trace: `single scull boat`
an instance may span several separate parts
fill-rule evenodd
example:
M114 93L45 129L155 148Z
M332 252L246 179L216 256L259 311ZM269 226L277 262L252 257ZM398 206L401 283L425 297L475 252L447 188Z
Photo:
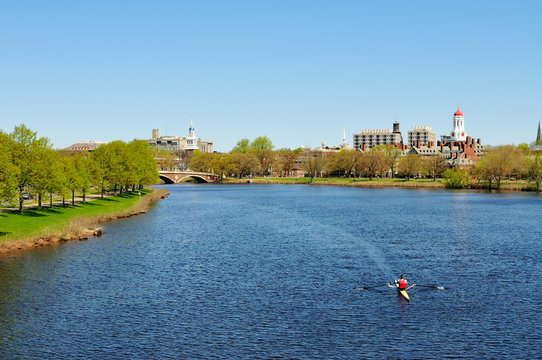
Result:
M406 299L407 301L411 301L410 300L408 293L404 290L399 289L399 285L397 281L398 280L395 280L395 284L400 295Z

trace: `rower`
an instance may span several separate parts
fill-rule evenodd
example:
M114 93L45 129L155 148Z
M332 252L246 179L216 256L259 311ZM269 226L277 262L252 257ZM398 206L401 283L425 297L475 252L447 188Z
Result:
M405 290L408 284L408 283L403 274L401 274L399 280L397 280L398 284L398 289L401 290Z

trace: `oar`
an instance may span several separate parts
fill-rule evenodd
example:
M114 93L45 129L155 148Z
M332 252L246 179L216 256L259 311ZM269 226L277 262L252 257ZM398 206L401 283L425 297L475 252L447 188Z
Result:
M381 284L372 286L364 287L354 287L354 290L364 290L377 287L384 286L388 285L388 283L384 283L386 284Z
M428 285L414 284L415 286L431 288L441 290L443 290L448 289L446 287L434 285Z

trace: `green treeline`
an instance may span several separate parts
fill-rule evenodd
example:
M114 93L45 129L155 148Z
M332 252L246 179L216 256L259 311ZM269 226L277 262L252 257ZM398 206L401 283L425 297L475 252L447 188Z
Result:
M187 166L193 170L213 173L222 177L271 176L289 177L294 175L294 170L302 170L305 177L363 177L371 179L382 177L401 177L407 180L414 178L442 179L448 188L500 188L502 179L522 179L535 182L538 191L542 180L542 162L540 154L533 155L526 144L511 146L486 147L480 160L474 165L462 169L450 167L448 161L441 154L425 155L411 154L403 155L402 151L394 146L376 146L367 151L343 150L332 153L299 148L294 150L288 149L273 150L273 144L265 135L252 141L242 138L228 154L193 152Z
M87 193L93 188L98 189L103 196L106 189L113 188L114 192L126 190L130 187L134 190L143 186L156 183L159 179L156 163L147 144L143 141L135 140L128 143L117 141L102 145L89 154L53 150L51 142L46 138L38 138L36 133L23 125L15 127L12 133L5 133L0 130L0 201L11 204L18 202L20 211L23 210L24 195L29 192L37 197L39 210L42 206L42 200L48 196L51 207L54 196L60 196L63 200L69 196L74 204L75 192L81 193L84 201Z

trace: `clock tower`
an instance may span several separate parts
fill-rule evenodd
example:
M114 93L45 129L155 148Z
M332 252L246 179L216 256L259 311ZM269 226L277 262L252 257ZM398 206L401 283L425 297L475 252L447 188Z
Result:
M464 124L464 117L463 113L459 110L459 106L458 109L454 114L453 119L453 129L451 133L451 135L449 139L451 141L466 141L467 133L466 135Z
M186 146L185 150L198 150L198 139L197 139L195 134L195 130L193 126L192 117L191 117L189 130L188 135L186 139Z

